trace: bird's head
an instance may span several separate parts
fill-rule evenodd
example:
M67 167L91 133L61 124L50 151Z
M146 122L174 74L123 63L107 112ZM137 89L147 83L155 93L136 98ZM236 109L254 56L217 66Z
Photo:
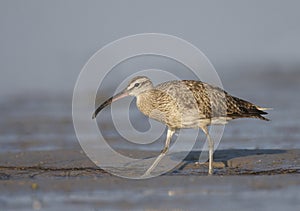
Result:
M149 78L145 76L138 76L131 79L126 88L117 94L107 100L98 107L95 111L92 117L94 119L101 110L105 107L109 105L113 102L127 96L137 96L143 92L149 90L153 88L153 84Z
M145 91L149 90L153 88L153 85L151 81L148 77L144 76L138 76L131 79L131 80L128 84L128 85L125 90L128 94L129 95L133 96L137 96L141 93Z

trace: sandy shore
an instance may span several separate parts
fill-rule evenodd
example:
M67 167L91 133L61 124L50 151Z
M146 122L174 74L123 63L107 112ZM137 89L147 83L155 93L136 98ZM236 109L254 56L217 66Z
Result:
M111 175L92 163L89 159L81 150L57 150L55 151L39 151L12 153L1 153L0 156L1 179L33 178L48 177L81 176L92 176ZM263 175L293 173L300 173L300 150L266 150L236 150L217 150L214 157L215 175ZM207 175L207 164L196 164L200 151L192 151L175 169L165 174L170 175ZM122 150L121 154L128 155L137 155L142 154L146 156L155 156L159 152L143 151L138 151ZM166 159L171 159L176 156L176 152L166 157Z
M201 206L201 210L219 210L222 206L222 210L233 210L237 209L248 210L297 210L300 206L300 150L224 150L216 151L215 156L216 175L207 177L207 166L194 164L200 152L192 152L178 167L162 176L144 180L131 180L116 177L102 170L89 160L82 151L72 150L62 150L60 151L40 151L13 153L0 153L1 162L0 187L1 196L0 201L4 209L78 209L128 209L138 210L142 209L153 210L163 209L196 210ZM158 152L135 152L154 155ZM129 150L122 153L134 153Z

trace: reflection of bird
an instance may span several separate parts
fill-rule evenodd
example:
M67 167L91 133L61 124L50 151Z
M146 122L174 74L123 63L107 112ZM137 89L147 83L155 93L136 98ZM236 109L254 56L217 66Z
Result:
M238 118L256 118L264 120L269 120L261 115L268 114L265 112L266 108L262 108L244 100L232 96L221 89L200 81L189 80L175 81L169 81L158 85L154 87L150 79L144 76L139 76L132 79L124 90L107 100L96 109L93 115L93 119L106 106L117 100L130 95L137 98L136 104L139 110L147 116L165 124L168 126L167 136L164 147L160 154L155 161L146 172L144 176L149 175L168 151L171 139L176 129L183 128L201 128L206 135L208 140L209 152L209 174L213 174L213 169L212 164L213 160L214 142L210 137L208 131L207 126L211 124L225 124L230 120Z

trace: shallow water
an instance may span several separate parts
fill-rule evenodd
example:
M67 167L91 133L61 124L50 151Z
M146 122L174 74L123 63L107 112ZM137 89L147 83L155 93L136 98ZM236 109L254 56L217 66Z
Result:
M0 196L0 200L2 208L35 210L40 209L89 210L106 209L110 210L123 209L129 210L156 209L197 210L201 207L201 209L212 210L218 210L221 206L223 210L296 210L300 207L299 188L299 180L296 175L282 176L262 176L226 177L218 178L214 177L182 176L175 177L169 176L143 181L132 181L110 177L99 179L89 179L85 178L64 180L52 182L45 180L35 180L39 187L36 191L29 189L31 183L27 181L15 185L7 183L6 186L8 190L5 195ZM17 191L12 191L13 187L20 189ZM14 199L10 198L13 192Z

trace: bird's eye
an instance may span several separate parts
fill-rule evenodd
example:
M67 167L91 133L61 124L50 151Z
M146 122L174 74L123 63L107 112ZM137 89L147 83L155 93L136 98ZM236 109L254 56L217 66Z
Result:
M134 87L138 87L140 84L141 83L135 83Z

